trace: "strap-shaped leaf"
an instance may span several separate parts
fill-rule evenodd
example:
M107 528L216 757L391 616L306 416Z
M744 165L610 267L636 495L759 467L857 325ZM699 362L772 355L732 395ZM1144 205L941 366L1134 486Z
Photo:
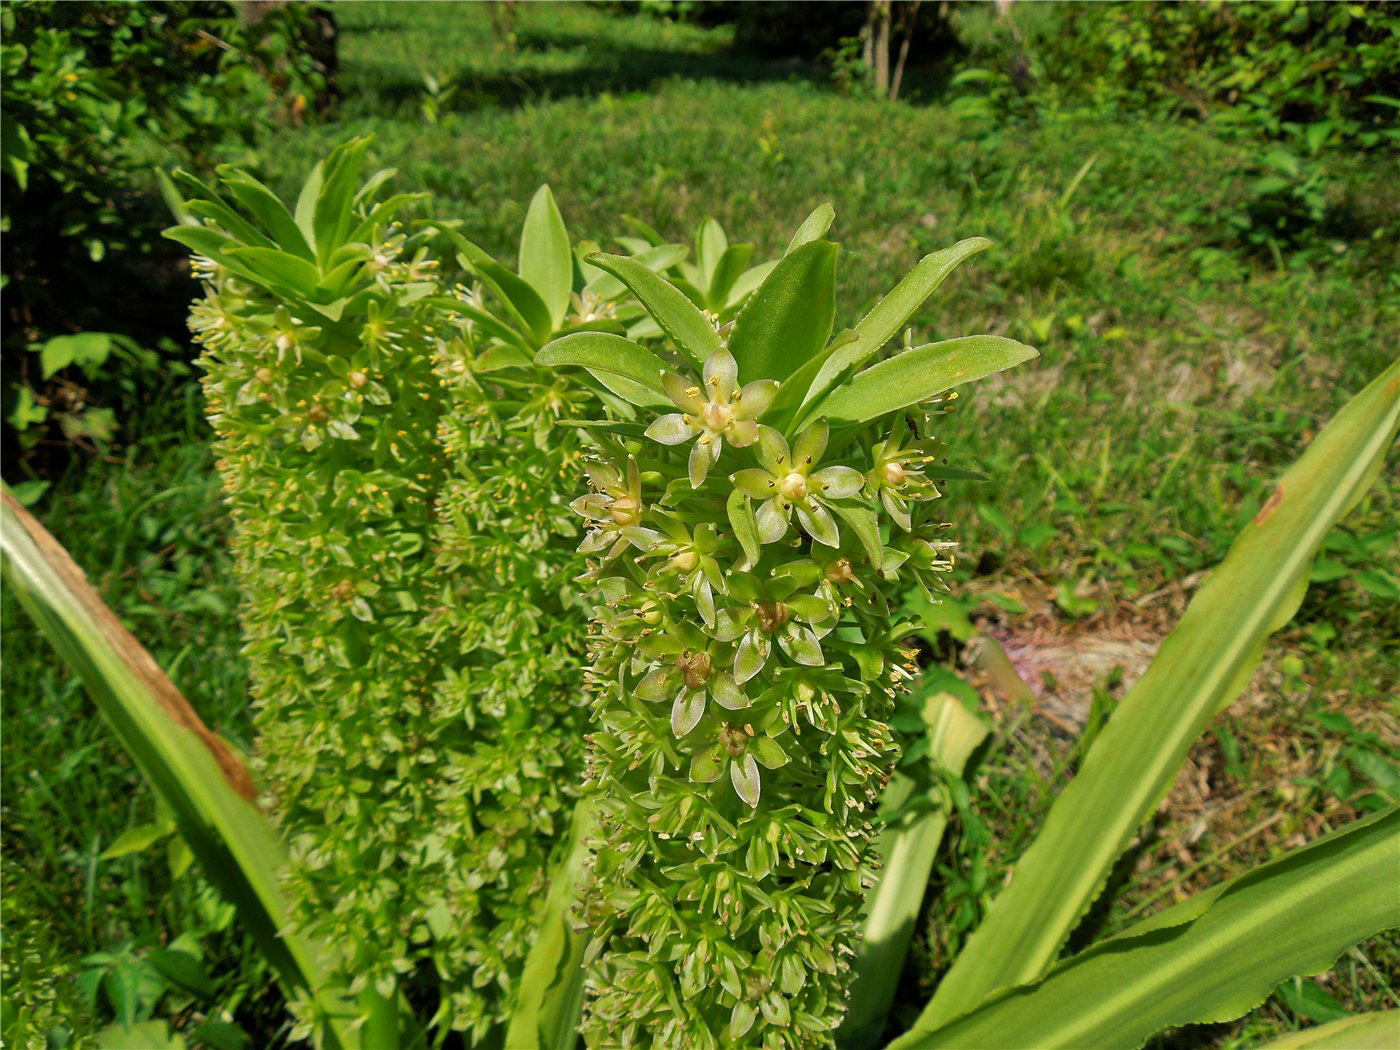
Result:
M812 388L817 389L824 386L826 380L853 365L858 366L875 354L905 326L952 271L964 260L993 245L987 238L976 237L963 240L950 247L924 257L855 327L857 340L828 362Z
M1239 695L1260 660L1266 639L1290 620L1305 593L1310 566L1326 534L1370 487L1400 426L1400 363L1399 359L1335 416L1281 480L1253 522L1239 535L1229 553L1200 590L1142 678L1131 689L1093 745L1078 774L1055 803L1040 834L1017 864L1014 878L962 952L918 1022L919 1029L935 1029L1000 989L1033 981L1047 970L1075 925L1101 889L1114 861L1172 784L1190 748L1217 712Z
M824 203L816 208L803 222L793 236L784 253L786 255L792 254L796 249L808 243L819 239L825 236L835 218L835 213L831 203Z
M839 386L811 411L829 416L833 422L860 423L924 401L951 388L1012 367L1039 356L1034 348L1004 337L982 335L964 337L916 347L865 369L847 383ZM832 358L848 353L849 345Z
M1400 1010L1389 1010L1346 1017L1329 1023L1288 1034L1257 1048L1257 1050L1391 1050L1400 1045Z
M285 850L254 801L254 784L237 756L207 728L157 664L109 610L64 549L5 489L0 497L0 543L5 581L62 658L77 673L126 751L167 805L207 877L236 908L240 919L289 991L311 994L324 1024L324 1045L349 1048L361 1045L352 1023L356 1010L326 978L327 949L291 927L289 906L279 880L286 861Z
M969 1014L935 1031L913 1031L891 1044L890 1050L962 1050L969 1047L1015 1050L1032 1046L1045 1049L1139 1048L1153 1033L1174 1025L1230 1021L1262 1002L1282 979L1325 971L1350 946L1395 924L1400 908L1400 808L1393 808L1334 833L1167 910L1128 931L1055 966L1044 979L1032 985L1000 993Z
M728 241L724 230L714 218L707 217L701 224L696 234L696 251L701 287L710 288L721 259L728 248Z
M644 250L633 256L635 260L654 272L662 273L685 258L690 250L684 244L661 244ZM604 301L622 297L627 291L626 286L615 277L586 262L581 264L588 279L587 288Z
M873 1046L885 1028L911 938L933 870L934 861L949 818L950 803L945 804L913 815L882 830L875 847L882 863L882 875L866 902L864 931L849 1000L850 1008L837 1035L838 1044L846 1048ZM987 735L988 727L957 698L943 691L925 696L922 713L927 728L929 761L956 777L961 776L968 760ZM881 816L900 809L911 796L916 783L909 775L896 772L881 799Z
M536 365L550 367L575 366L585 368L607 385L607 376L619 376L650 394L645 402L632 401L645 407L674 407L659 380L665 366L652 352L623 337L603 332L580 332L554 340L539 351L535 358ZM610 385L610 389L631 400L627 393Z
M577 1044L577 1031L582 1011L584 974L583 959L589 940L588 934L575 929L570 917L584 878L584 866L589 854L588 838L597 831L592 802L585 800L575 806L567 851L555 872L549 890L538 911L535 938L520 978L518 1003L508 1020L504 1046L521 1050L571 1050Z
M291 214L281 200L265 185L241 169L230 166L218 168L223 184L240 205L256 219L283 250L308 260L314 260L314 254Z
M327 156L322 173L322 182L312 207L314 238L314 247L318 261L324 263L331 253L344 242L354 218L353 204L359 184L364 155L372 140L368 135L350 141L336 148Z
M834 316L835 270L838 248L830 241L814 241L783 257L738 314L728 347L738 363L740 381L745 383L760 379L785 379L824 349L831 334Z
M709 299L716 309L721 309L728 303L730 294L735 284L746 268L754 252L754 245L745 243L729 246L720 258L711 277L708 292Z
M298 295L312 298L321 279L321 273L315 265L297 256L272 248L236 246L226 249L225 255L239 259L261 276L263 283L291 291Z
M548 185L541 186L531 201L522 231L519 254L519 274L536 292L548 311L551 331L560 328L567 312L573 277L573 263L567 231L562 217Z
M721 343L715 327L685 294L640 262L630 258L602 253L596 253L588 257L589 263L611 274L629 288L675 346L701 366Z

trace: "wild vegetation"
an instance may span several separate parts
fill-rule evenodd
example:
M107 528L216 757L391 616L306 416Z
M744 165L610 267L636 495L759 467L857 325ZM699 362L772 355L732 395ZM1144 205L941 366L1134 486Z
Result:
M250 172L178 187L212 294L198 313L217 446L210 452L196 388L129 414L134 440L60 473L32 458L8 478L73 554L207 722L255 760L291 876L278 887L316 965L264 958L246 898L202 878L185 809L143 783L71 678L48 657L5 588L5 1027L80 1046L101 1026L151 1024L203 1045L275 1045L368 1009L374 1031L484 1034L508 1015L512 1033L548 1031L585 949L563 918L578 886L616 932L588 949L590 1039L603 1046L636 1016L757 1045L831 1027L841 994L819 958L732 904L722 937L657 904L714 878L765 896L801 867L782 799L832 761L813 718L828 694L886 748L864 780L906 748L876 821L854 781L826 799L867 805L854 840L919 851L858 915L862 877L781 890L841 902L816 943L856 946L852 1019L884 1016L871 985L895 995L886 1039L911 1028L902 1045L977 1045L1024 1022L1081 1046L1083 1016L1046 1005L1080 1000L1165 935L1259 945L1250 977L1156 1015L1150 965L1101 1016L1138 1023L1167 1046L1242 1046L1308 1024L1394 1004L1394 938L1367 938L1391 903L1339 878L1385 848L1389 817L1198 893L1396 800L1394 481L1363 482L1387 448L1383 385L1319 437L1319 428L1392 359L1395 206L1387 141L1324 136L1306 164L1314 208L1260 224L1257 138L1237 121L1175 117L1105 90L1081 108L1019 85L1013 105L966 77L940 100L927 69L905 105L831 93L823 71L734 58L726 29L583 8L519 9L508 47L479 10L370 6L344 10L338 120L255 135ZM745 370L761 339L695 355L687 341L758 330L840 355L887 290L917 258L985 234L997 242L881 334L924 347L979 330L1040 348L1037 362L966 388L914 436L948 474L932 476L959 546L936 605L898 574L873 588L886 612L831 624L787 590L829 538L854 567L874 557L862 501L897 549L930 523L881 483L880 456L914 449L832 427L826 446L865 480L854 493L788 509L758 489L782 448L818 439L781 388L769 419L689 392L780 377ZM1263 668L1237 705L1215 716L1252 665L1204 692L1167 741L1149 717L1174 660L1165 656L1129 691L1200 578L1257 517L1169 645L1222 637L1252 607ZM374 133L350 152L400 168L391 185L325 209L324 242L294 244L304 173L346 135ZM1275 892L1342 895L1334 952L1275 974L1287 929L1248 924ZM1244 549L1306 534L1280 577L1313 582L1290 621L1291 593L1266 598L1239 583ZM888 704L850 628L890 644L882 668L917 648L913 691ZM1124 772L1102 768L1111 754L1142 778L1101 841L1065 845ZM946 1006L1049 973L1025 1009L995 1001L949 1026ZM594 814L575 805L584 747L613 853L582 854ZM1270 501L1271 483L1316 438L1301 478L1322 502ZM1075 856L1083 880L1029 932L1062 855ZM680 377L656 388L611 338L649 350ZM789 613L755 674L740 683L737 651L758 652L778 607ZM765 686L734 745L726 666L740 696ZM836 689L802 690L809 634ZM824 308L782 321L780 277ZM314 665L285 657L330 644L364 656ZM415 192L397 228L371 194ZM653 833L665 821L712 836L700 849ZM602 556L591 604L566 582ZM417 698L413 725L384 715L406 686ZM850 588L821 558L818 602ZM477 43L469 66L441 48L452 33ZM708 331L672 313L682 301L713 312ZM265 225L273 195L287 199L292 227ZM269 972L293 1000L314 986L292 1026ZM289 268L266 249L308 258L315 281ZM841 249L827 249L825 200L835 205ZM635 659L618 647L638 631L655 640ZM682 296L656 300L637 266ZM592 659L592 715L577 684ZM389 560L402 579L355 569ZM1208 618L1228 590L1241 605Z

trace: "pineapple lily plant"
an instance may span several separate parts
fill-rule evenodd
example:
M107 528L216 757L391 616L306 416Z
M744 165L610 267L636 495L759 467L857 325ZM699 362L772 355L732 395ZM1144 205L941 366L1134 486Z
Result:
M38 523L4 493L5 578L89 690L278 974L303 1035L319 1046L385 1050L442 1045L454 1030L466 1046L588 1047L866 1047L883 1045L891 999L951 805L946 791L987 729L958 703L905 695L920 672L906 646L910 589L935 600L952 555L937 486L951 476L939 430L958 386L1033 358L1030 347L988 335L888 349L955 266L990 245L974 238L927 257L851 329L834 333L836 260L827 206L812 213L781 258L757 265L710 220L698 229L694 254L634 219L621 256L571 241L547 188L530 203L515 270L488 256L452 222L396 223L423 203L359 176L362 142L328 156L290 208L241 171L221 171L218 187L184 181L193 198L176 237L194 250L208 293L194 311L235 542L259 739L252 773L205 728ZM1400 425L1400 361L1340 411L1283 479L1098 737L1004 888L898 1047L1135 1047L1166 1026L1239 1017L1286 977L1323 971L1350 945L1400 922L1400 810L1383 810L1061 959L1062 948L1211 719L1243 689L1269 635L1292 617L1325 534L1368 489ZM1357 1045L1395 1035L1394 1013L1348 1019L1307 1045Z

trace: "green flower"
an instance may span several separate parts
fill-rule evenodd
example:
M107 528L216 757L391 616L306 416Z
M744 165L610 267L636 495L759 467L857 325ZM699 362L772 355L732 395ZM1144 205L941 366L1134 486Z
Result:
M760 765L770 770L779 768L789 761L788 755L771 736L756 736L751 726L738 727L725 723L718 732L714 744L693 757L689 769L689 777L692 782L706 784L720 780L727 767L735 792L749 807L757 808L761 793Z
M635 459L628 457L626 481L612 465L603 462L588 464L586 470L597 491L574 500L570 505L572 509L590 520L592 528L578 548L580 553L591 554L606 551L602 556L604 562L613 560L631 541L625 532L638 526L642 516L640 472Z
M910 431L900 424L902 420L896 425L890 438L872 447L872 469L865 479L864 492L873 499L877 494L882 505L893 521L906 532L913 530L909 509L909 500L931 500L939 497L940 493L920 468L935 458L931 450L916 442L908 448L901 447L903 436Z
M675 445L697 437L689 458L688 473L693 488L698 488L720 456L726 439L736 447L745 447L757 440L759 427L755 420L768 407L777 391L778 383L772 380L757 380L737 389L738 366L730 352L722 345L710 355L703 368L703 384L696 384L673 372L665 371L661 382L672 402L683 411L658 417L646 430L646 435L661 444Z
M730 711L744 710L751 703L730 672L716 670L717 657L708 649L684 647L677 653L672 661L655 668L643 677L634 690L636 697L651 702L672 699L671 728L676 738L682 738L692 731L704 716L707 697Z
M726 608L719 612L712 636L720 642L738 641L734 658L734 677L741 684L753 678L768 664L772 651L772 641L776 637L780 649L797 664L812 667L822 666L825 658L819 638L828 633L837 611L828 602L817 596L791 593L788 577L778 577L767 586L759 588L748 605ZM745 584L754 578L735 572L731 578L731 592L746 590Z
M648 578L664 586L667 579L679 578L686 592L690 593L705 624L713 628L716 620L715 592L724 590L724 579L719 563L713 555L718 548L717 530L713 524L705 523L696 526L693 533L681 521L665 511L657 509L653 515L661 531L637 530L628 533L630 539L644 532L649 540L646 551L649 555L665 558L649 570Z
M820 420L803 430L791 451L781 433L769 427L760 427L757 454L761 467L740 470L731 477L735 487L747 496L764 500L755 513L759 542L766 544L780 539L786 534L794 509L802 529L816 541L832 547L839 546L839 534L835 521L825 504L829 501L854 496L866 481L859 471L847 466L816 467L827 447L829 427L825 420Z

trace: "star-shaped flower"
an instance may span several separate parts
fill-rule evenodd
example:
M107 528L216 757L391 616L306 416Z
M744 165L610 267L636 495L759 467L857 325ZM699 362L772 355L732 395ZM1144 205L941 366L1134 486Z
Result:
M760 427L756 454L762 467L739 470L731 479L738 490L751 497L765 500L754 513L760 543L774 542L785 536L794 508L802 529L816 541L835 548L839 543L839 533L834 519L824 504L828 501L849 497L859 491L865 479L858 470L847 466L816 467L827 447L829 427L825 420L819 420L806 428L797 438L791 451L782 435L771 427Z
M938 497L940 493L920 468L934 458L929 451L917 442L906 448L901 447L903 435L907 432L901 417L896 424L893 435L886 441L876 444L872 450L872 469L865 481L865 492L872 497L878 494L884 508L896 524L906 532L911 531L912 525L909 510L909 500L930 500Z
M747 447L758 437L757 417L768 407L777 391L778 383L773 380L756 380L737 390L738 365L728 350L721 346L710 355L703 368L703 383L696 384L673 372L663 372L662 383L669 397L682 412L660 416L646 429L646 435L662 444L675 445L696 437L689 459L688 470L692 487L698 488L718 460L726 439L736 447Z
M750 702L730 673L714 670L715 659L708 650L687 649L677 654L672 662L653 669L635 687L635 696L646 701L659 701L672 698L671 726L674 735L679 739L692 731L704 715L707 697L728 710L741 710L748 707Z
M615 468L605 463L588 464L586 470L597 491L576 499L569 505L573 510L589 519L592 528L578 548L580 552L590 554L605 551L603 561L609 561L621 553L630 541L626 533L639 525L642 515L640 471L635 459L628 457L626 482Z
M688 775L692 782L706 784L717 781L728 767L733 786L739 797L751 807L757 807L761 791L760 765L770 769L776 769L786 764L789 758L778 743L769 736L756 736L750 726L739 727L726 724L719 730L714 745L693 756Z

